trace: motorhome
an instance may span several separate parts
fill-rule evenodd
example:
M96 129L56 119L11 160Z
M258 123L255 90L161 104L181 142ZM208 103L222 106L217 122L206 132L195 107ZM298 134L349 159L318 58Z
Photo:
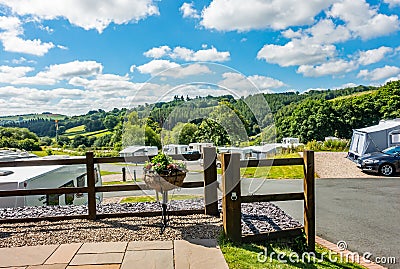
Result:
M188 145L170 144L169 145L165 145L163 148L163 152L166 154L170 155L177 154L186 154L188 151L189 147Z
M49 188L72 187L86 187L86 165L60 165L38 166L16 167L2 167L0 162L0 190L8 190ZM61 194L39 195L3 197L0 198L0 208L12 207L35 206L58 205L80 205L87 204L87 193L76 193L74 194ZM102 186L99 166L95 166L95 176L96 186ZM96 193L96 199L98 203L102 203L102 193Z

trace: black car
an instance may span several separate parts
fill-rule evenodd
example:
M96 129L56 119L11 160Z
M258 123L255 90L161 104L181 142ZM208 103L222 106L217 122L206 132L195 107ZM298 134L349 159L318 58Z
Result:
M396 147L391 147L379 152L375 152L370 154L368 154L363 157L358 159L358 167L364 171L375 172L385 176L391 176L400 171L400 146L394 146Z

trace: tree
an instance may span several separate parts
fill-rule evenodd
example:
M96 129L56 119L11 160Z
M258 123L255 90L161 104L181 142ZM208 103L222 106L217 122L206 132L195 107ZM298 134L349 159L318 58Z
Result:
M113 130L115 126L119 123L119 118L117 116L111 115L107 115L103 121L103 124L107 129L112 130Z
M195 134L197 130L198 129L196 125L192 123L188 123L184 125L179 134L179 139L178 137L179 144L181 144L188 145L189 143L196 142L196 138Z
M86 136L78 135L76 136L75 136L71 144L72 147L74 148L78 148L80 146L86 146L84 147L90 146L89 141L89 140Z
M222 146L231 144L231 142L227 133L225 129L219 124L215 121L211 119L204 119L198 128L198 129L195 134L196 138L197 136L197 141L202 142L212 142L217 146Z

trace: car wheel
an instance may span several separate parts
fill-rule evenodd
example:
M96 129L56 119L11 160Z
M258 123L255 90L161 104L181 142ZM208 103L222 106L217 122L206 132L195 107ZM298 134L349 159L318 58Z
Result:
M385 176L392 176L394 174L395 170L393 165L389 164L386 163L386 164L381 165L379 169L380 174L384 175Z

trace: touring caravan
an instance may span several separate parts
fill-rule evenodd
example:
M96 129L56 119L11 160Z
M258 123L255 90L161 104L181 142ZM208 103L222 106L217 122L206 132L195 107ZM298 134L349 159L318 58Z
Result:
M9 167L0 168L0 190L34 189L45 188L76 187L86 187L86 165L50 165L48 166ZM36 195L13 197L0 197L0 208L13 207L33 206L56 205L80 205L87 204L87 193L76 193L74 194L62 194L40 195ZM101 186L102 184L99 167L95 166L95 173L96 186ZM96 193L96 199L99 204L102 200L102 193Z
M168 155L179 154L186 154L188 151L189 147L188 145L170 144L169 145L165 145L163 148L163 152Z
M190 143L189 146L189 151L193 152L194 151L199 151L197 152L202 153L203 151L202 149L205 147L212 147L215 145L212 143Z
M394 146L400 145L400 119L395 119L393 120L380 121L378 125L353 130L353 134L348 154L348 158L354 161L368 153L374 152L381 151L389 147Z
M119 152L120 156L123 157L145 156L153 156L158 154L158 148L155 146L149 146L133 145L135 146L130 146L126 148Z

